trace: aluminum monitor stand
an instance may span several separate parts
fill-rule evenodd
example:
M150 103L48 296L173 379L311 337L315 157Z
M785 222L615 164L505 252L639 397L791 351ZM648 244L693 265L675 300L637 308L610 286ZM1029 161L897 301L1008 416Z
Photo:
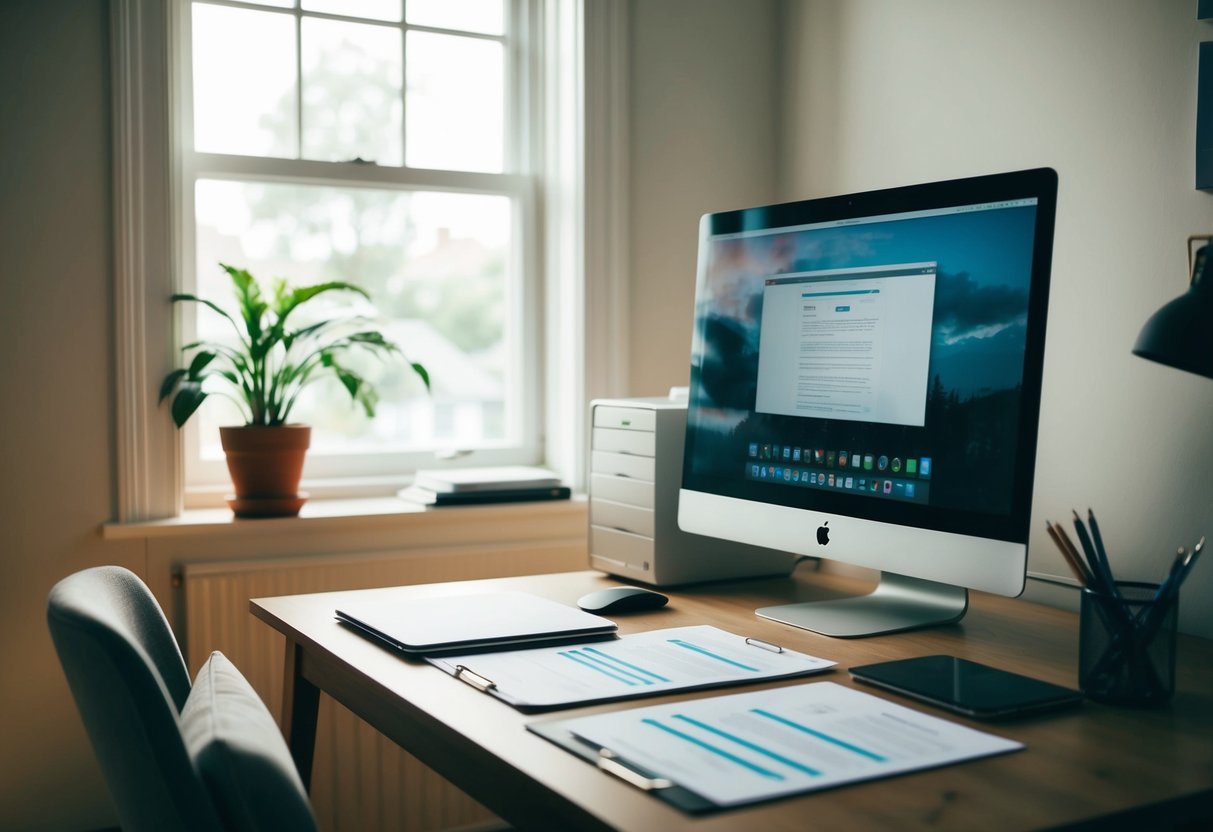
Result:
M949 623L959 620L967 612L968 598L965 588L882 571L877 587L869 594L835 600L797 603L762 608L755 610L758 616L833 637L852 638L889 633Z

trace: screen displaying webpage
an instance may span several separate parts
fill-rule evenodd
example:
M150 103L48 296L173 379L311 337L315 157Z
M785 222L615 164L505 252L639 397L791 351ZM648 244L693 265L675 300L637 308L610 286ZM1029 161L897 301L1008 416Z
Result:
M936 268L933 262L797 273L767 278L763 294L755 410L764 413L921 426L925 419Z
M688 425L691 475L709 478L734 494L767 500L771 488L833 493L880 502L961 509L995 515L1009 510L1016 466L1037 205L1031 198L774 227L764 226L769 214L759 212L739 223L743 230L709 235L702 242Z

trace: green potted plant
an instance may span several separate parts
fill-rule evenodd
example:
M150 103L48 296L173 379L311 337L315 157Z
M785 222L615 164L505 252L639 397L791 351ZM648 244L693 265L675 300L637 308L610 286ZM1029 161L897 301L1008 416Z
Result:
M344 355L360 350L383 357L402 353L399 347L376 330L361 328L357 317L331 318L294 326L290 316L302 305L327 292L353 292L369 299L367 291L348 282L332 281L291 289L283 278L275 279L267 298L250 272L220 263L231 279L239 313L237 319L212 301L190 294L173 294L171 301L200 303L231 323L237 337L236 344L199 340L181 347L189 363L168 373L160 389L160 402L172 396L171 415L178 428L184 425L209 395L223 395L236 403L243 413L245 425L220 428L221 439L236 495L229 502L237 516L289 516L297 514L306 498L298 489L305 454L310 442L310 426L289 423L291 412L303 388L327 374L335 375L354 402L372 417L378 397L373 385L343 362ZM409 362L412 369L429 390L429 374L420 363Z

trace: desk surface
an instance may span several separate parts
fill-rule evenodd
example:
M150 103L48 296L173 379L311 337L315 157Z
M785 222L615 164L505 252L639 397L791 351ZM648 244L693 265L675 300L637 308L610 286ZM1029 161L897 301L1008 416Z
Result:
M970 592L970 610L961 622L943 627L864 639L833 639L755 617L753 609L770 604L830 598L865 590L851 579L800 572L796 579L747 581L670 591L670 606L656 612L616 616L622 634L658 628L706 623L838 662L839 670L805 679L677 694L527 716L422 662L406 660L336 623L332 611L355 595L410 597L503 589L522 590L571 604L584 593L619 583L594 571L469 582L256 599L250 604L253 614L284 634L297 653L294 670L513 825L523 829L736 830L742 824L763 832L804 828L809 819L825 828L956 829L1019 829L1072 824L1149 807L1176 817L1213 817L1213 642L1180 636L1176 696L1165 709L1137 710L1086 703L1078 709L1002 723L980 723L868 688L863 689L916 708L1024 742L1026 751L702 816L689 816L614 778L525 730L528 722L823 679L854 687L845 667L935 652L956 655L1074 687L1077 663L1077 618L1072 612Z

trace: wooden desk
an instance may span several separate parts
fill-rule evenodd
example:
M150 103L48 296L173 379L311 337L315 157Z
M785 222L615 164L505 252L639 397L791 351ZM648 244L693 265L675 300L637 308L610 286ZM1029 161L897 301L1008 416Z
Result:
M301 771L309 770L319 690L326 692L514 826L524 829L710 830L877 829L1023 829L1087 824L1102 830L1110 816L1140 829L1180 823L1203 829L1213 822L1213 642L1181 635L1176 697L1167 708L1138 711L1086 703L1080 709L1000 724L980 724L907 700L896 701L1025 742L1026 751L700 817L689 816L606 774L524 729L529 721L758 688L749 686L679 694L528 716L421 662L406 660L335 623L332 611L356 595L398 598L515 588L571 604L584 593L618 583L594 571L469 582L258 599L249 602L253 613L287 638L284 725ZM839 662L839 670L812 678L854 685L844 668L869 662L934 653L954 654L1070 686L1076 685L1077 621L1074 613L973 592L969 612L958 625L859 640L832 639L755 617L753 610L762 605L852 594L864 588L849 579L810 573L793 580L750 581L670 592L670 605L662 611L617 617L621 633L705 623ZM802 684L804 679L767 684Z

